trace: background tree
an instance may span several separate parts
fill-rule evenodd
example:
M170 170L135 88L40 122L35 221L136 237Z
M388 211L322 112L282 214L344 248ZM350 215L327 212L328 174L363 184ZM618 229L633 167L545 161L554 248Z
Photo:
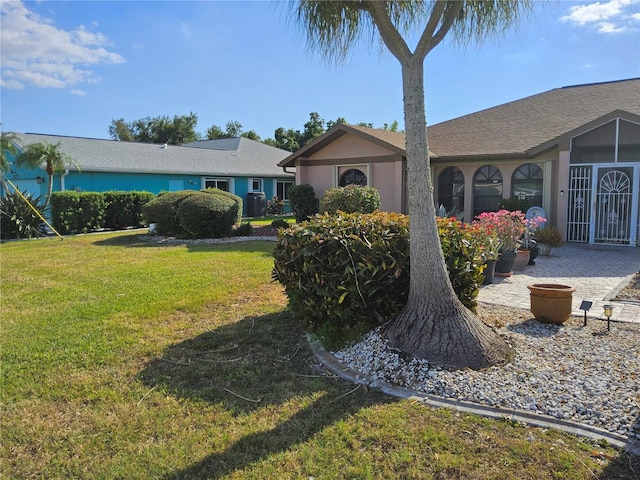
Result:
M458 40L483 39L487 34L505 29L517 21L521 13L532 6L529 0L473 1L331 1L299 1L295 14L298 21L306 30L309 47L320 51L327 60L343 60L360 37L379 38L401 65L408 176L407 183L410 219L411 278L408 302L399 317L390 324L386 333L391 345L417 357L426 358L435 363L456 368L483 368L506 361L510 348L496 333L483 323L458 300L449 280L438 235L427 141L424 87L424 59L445 37L452 29ZM421 33L412 52L405 38L413 38L416 31Z
M46 142L41 142L27 145L17 158L17 164L22 167L34 169L41 167L46 171L48 178L48 188L45 203L42 210L47 208L49 203L53 187L53 178L56 173L62 173L67 165L73 164L73 159L67 154L60 150L60 142L53 144Z
M188 115L176 115L172 118L167 116L147 117L136 120L127 123L123 118L112 120L108 130L112 139L122 141L133 141L147 143L151 143L179 145L199 140L200 136L195 130L198 118L196 114L192 112Z

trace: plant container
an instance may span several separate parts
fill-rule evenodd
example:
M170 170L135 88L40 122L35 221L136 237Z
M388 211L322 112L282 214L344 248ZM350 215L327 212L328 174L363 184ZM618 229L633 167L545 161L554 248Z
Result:
M575 287L559 284L534 284L527 287L530 291L530 309L536 319L543 323L563 324L571 315L572 307L572 297Z

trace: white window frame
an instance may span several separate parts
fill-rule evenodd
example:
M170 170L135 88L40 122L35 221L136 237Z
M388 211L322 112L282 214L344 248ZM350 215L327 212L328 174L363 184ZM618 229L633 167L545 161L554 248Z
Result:
M288 183L292 185L291 186L295 185L295 181L292 179L275 179L273 189L274 187L274 196L277 196L278 192L278 185L279 183L286 184ZM282 198L282 200L286 203L290 202L288 198ZM284 193L288 190L285 188L283 188L283 195L284 197Z
M261 178L250 178L249 181L249 189L248 191L252 193L257 192L264 192L264 180ZM254 182L258 182L260 188L255 190L254 186Z
M234 178L230 177L204 177L202 180L202 187L203 189L207 188L206 185L207 182L216 182L220 181L224 182L228 182L229 186L229 192L231 193L235 193L235 185ZM218 187L213 187L216 188Z

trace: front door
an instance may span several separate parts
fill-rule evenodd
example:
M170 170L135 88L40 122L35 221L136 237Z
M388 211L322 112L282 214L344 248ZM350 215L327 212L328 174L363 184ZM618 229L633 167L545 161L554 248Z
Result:
M623 164L604 166L572 166L570 174L567 239L571 242L578 242L619 245L638 245L640 197L640 179L640 166L636 165Z
M594 243L617 244L629 245L635 237L635 223L633 213L637 215L633 206L638 204L638 187L634 188L634 167L601 167L597 169L595 195L595 218L593 235Z

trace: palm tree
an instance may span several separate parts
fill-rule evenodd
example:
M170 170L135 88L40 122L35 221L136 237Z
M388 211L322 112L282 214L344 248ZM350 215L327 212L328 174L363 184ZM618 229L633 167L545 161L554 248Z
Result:
M63 171L66 165L73 163L72 157L60 150L60 142L53 144L46 142L41 142L27 145L23 151L17 158L17 165L28 168L36 168L40 167L44 168L48 176L48 189L45 202L43 209L47 208L51 197L53 186L53 178L55 174Z
M0 172L5 173L10 171L10 166L9 162L8 155L15 157L18 155L18 150L17 146L20 142L19 137L15 133L11 132L2 132L0 140Z
M458 300L449 280L438 235L427 139L424 93L424 60L427 54L441 42L450 31L460 41L481 40L488 34L506 30L533 6L531 0L471 1L379 1L317 1L301 0L294 13L300 25L305 26L309 48L318 48L327 60L343 60L361 35L370 34L368 38L376 38L376 33L390 52L401 63L408 176L407 185L410 220L411 279L408 303L399 316L389 325L386 334L391 345L415 357L426 358L435 363L455 368L482 368L505 362L511 349L495 332L483 323ZM413 52L404 37L422 31Z

